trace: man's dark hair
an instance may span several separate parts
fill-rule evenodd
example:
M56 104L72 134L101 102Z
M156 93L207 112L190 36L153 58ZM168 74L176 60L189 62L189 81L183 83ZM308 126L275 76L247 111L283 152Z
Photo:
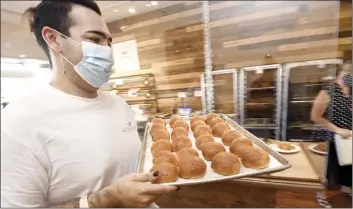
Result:
M70 12L73 4L81 5L94 11L101 16L101 12L99 6L92 0L44 0L36 7L32 7L26 10L24 14L28 21L28 25L30 29L34 34L37 41L40 46L44 51L48 58L51 66L52 66L51 59L49 51L48 46L42 36L42 31L43 27L47 26L54 29L67 36L70 36L69 29L75 23L69 17Z

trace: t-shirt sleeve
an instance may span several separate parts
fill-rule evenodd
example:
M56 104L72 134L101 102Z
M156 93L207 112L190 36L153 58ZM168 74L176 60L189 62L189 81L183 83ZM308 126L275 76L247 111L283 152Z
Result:
M34 153L30 149L13 137L1 130L1 207L45 207L49 181L48 174L43 166Z

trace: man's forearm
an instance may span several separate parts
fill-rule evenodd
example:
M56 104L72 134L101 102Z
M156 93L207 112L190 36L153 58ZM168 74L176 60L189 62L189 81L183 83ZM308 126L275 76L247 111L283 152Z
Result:
M119 207L116 200L108 191L102 190L97 192L89 194L87 197L89 207L92 208L104 208L115 207ZM79 203L81 198L77 198L75 199L74 199L65 203L53 206L52 208L80 208L80 204Z

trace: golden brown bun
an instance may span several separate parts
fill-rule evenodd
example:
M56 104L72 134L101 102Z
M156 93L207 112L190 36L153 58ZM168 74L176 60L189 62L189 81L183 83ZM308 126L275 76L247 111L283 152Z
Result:
M188 127L187 121L186 123L183 119L179 119L181 120L177 120L173 125L173 128L181 127L185 129L187 132L189 129L189 125Z
M164 140L159 140L155 142L154 141L151 147L151 151L153 155L154 155L159 152L163 150L170 151L170 152L172 151L172 147L171 143L168 142L170 141Z
M174 152L179 152L177 151L181 150L185 148L190 148L192 147L192 143L190 139L189 138L179 137L177 139L172 141L172 148Z
M222 137L224 133L228 131L229 129L230 131L230 128L228 124L224 123L220 123L216 124L212 129L212 132L213 136L218 137Z
M203 155L206 160L211 161L213 157L217 154L221 152L225 152L226 151L223 145L217 142L206 142L201 145L201 150Z
M224 145L230 146L233 140L237 138L242 137L242 136L239 132L232 130L228 130L227 133L226 131L222 137L222 141Z
M173 127L173 125L177 120L181 119L181 117L177 115L173 115L170 120L169 125L170 123L170 127Z
M214 142L214 139L212 135L206 134L207 135L202 135L198 137L197 137L196 141L196 145L197 149L201 150L199 149L201 149L201 145L204 143L209 142Z
M198 115L194 116L193 116L190 121L190 125L191 124L197 121L204 121L204 119L205 121L204 116Z
M159 164L165 162L171 163L172 164L176 166L178 165L178 162L175 156L172 152L164 150L157 153L153 156L153 163L154 165Z
M234 175L239 173L240 171L241 164L239 159L235 154L227 152L221 152L217 154L212 158L211 167L216 173L223 175Z
M158 129L154 131L152 137L152 141L164 140L168 140L169 142L169 135L168 131L159 129Z
M193 179L200 178L204 176L206 172L206 164L200 157L194 156L188 156L186 157L185 157L180 160L178 168L179 168L179 174L182 178L189 179Z
M196 121L193 123L191 123L191 128L193 132L194 132L197 127L202 126L202 125L207 126L207 124L203 121Z
M260 169L265 168L267 167L270 161L270 159L269 154L262 149L254 146L247 149L243 152L242 157L241 159L244 166L248 168L256 169Z
M182 136L188 136L188 132L184 129L186 128L181 127L178 127L174 128L171 134L171 136L172 140L177 137Z
M180 150L176 153L177 160L178 159L180 162L180 159L188 156L199 156L198 152L195 150L191 148L185 148Z
M165 126L161 124L152 124L150 130L150 134L153 135L154 131L159 129L162 130L167 130Z
M178 170L176 166L170 163L165 162L163 163L157 164L152 167L151 172L159 171L159 175L151 182L154 183L159 183L174 182L178 179L179 175Z
M194 137L196 138L202 135L206 135L207 134L212 135L212 130L207 126L200 126L196 128L194 132Z
M172 143L174 141L188 139L186 140L191 140L187 137L189 136L178 136L174 138L173 137Z
M241 138L237 139L234 139L229 148L230 152L236 155L241 158L242 158L243 154L245 151L246 150L253 146L253 144L251 140L246 138Z
M205 121L207 125L208 123L208 126L212 119L214 119L216 117L220 117L218 115L214 113L211 113L207 115Z
M219 123L224 123L224 120L222 118L216 117L214 118L213 118L209 124L209 125L212 129L213 127L214 126Z
M160 118L155 118L150 122L153 124L162 124L164 127L166 124L165 120L164 120Z

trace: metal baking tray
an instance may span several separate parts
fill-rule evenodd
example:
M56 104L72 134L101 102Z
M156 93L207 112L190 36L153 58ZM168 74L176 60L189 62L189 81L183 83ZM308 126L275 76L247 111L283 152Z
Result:
M236 130L242 133L246 137L252 140L254 144L264 149L270 156L270 162L268 167L263 169L250 169L245 167L241 165L240 173L233 175L229 176L225 176L218 174L212 170L210 161L206 161L203 157L201 151L196 148L195 144L195 140L191 130L189 130L189 137L192 141L194 149L199 152L199 156L206 162L207 168L205 176L201 178L197 179L186 179L179 177L177 181L169 183L163 183L170 185L183 185L200 184L205 183L225 180L232 179L237 179L247 177L254 176L276 172L284 170L290 168L291 164L284 158L265 143L255 136L246 130L227 116L223 114L220 114L220 117L224 119L228 123L231 128ZM153 165L152 160L152 154L150 150L152 143L152 138L149 133L150 127L150 123L147 123L146 125L144 137L142 141L142 145L140 153L139 161L137 169L137 173L142 173L149 172ZM167 128L170 134L172 130L169 126L169 120L166 120L167 124ZM220 138L214 137L216 141L222 143ZM228 146L225 146L226 150L229 151ZM188 121L190 118L183 117Z

